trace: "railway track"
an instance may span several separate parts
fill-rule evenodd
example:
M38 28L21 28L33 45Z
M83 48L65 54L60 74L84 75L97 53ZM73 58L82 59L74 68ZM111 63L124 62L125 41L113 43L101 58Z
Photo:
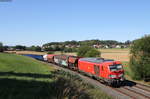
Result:
M142 99L142 97L146 99L150 99L150 87L148 86L146 86L142 84L137 83L135 86L130 87L128 86L124 87L124 88L133 92L141 96L138 97L143 96L139 99Z
M115 90L117 90L119 92L129 96L130 97L134 99L150 99L150 92L148 91L146 91L142 89L137 88L134 86L135 87L131 87L125 86L127 87L122 87L114 89Z
M150 99L150 86L148 86L141 84L130 81L127 80L124 85L118 88L114 88L101 83L98 81L86 76L81 74L76 71L75 71L62 67L49 63L48 63L49 65L54 66L58 69L59 69L69 72L73 74L78 75L87 83L89 83L93 85L98 88L99 88L105 92L109 95L110 95L117 99Z

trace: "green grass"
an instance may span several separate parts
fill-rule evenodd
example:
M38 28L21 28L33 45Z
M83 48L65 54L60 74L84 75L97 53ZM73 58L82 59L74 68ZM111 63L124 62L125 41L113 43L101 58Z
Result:
M0 99L39 99L47 99L51 97L52 96L50 93L52 89L46 87L53 81L51 72L53 71L53 68L51 68L45 64L30 58L23 56L11 54L0 53Z
M86 99L112 99L108 95L104 93L100 90L96 88L91 85L87 84L81 80L78 76L74 76L68 73L61 71L57 71L48 65L42 62L33 59L28 57L12 54L0 53L0 99Z
M24 56L12 54L7 54L1 53L0 56L0 72L2 76L0 76L0 78L13 78L27 80L38 80L43 79L42 75L43 76L47 76L50 75L50 71L53 70L53 69L49 67L45 64L30 58ZM44 78L45 79L47 77ZM48 78L47 80L49 80Z

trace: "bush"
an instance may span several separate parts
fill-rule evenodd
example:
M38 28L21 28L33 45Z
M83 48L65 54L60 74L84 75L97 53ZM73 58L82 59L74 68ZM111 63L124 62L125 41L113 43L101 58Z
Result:
M50 51L46 54L54 54L54 52L53 51Z
M66 52L77 52L77 48L64 48L63 51Z
M149 36L141 37L143 38L133 41L133 43L131 47L130 54L131 52L130 62L129 64L132 71L132 78L138 80L146 80L150 78L150 64L149 66L150 62L150 44L149 46L150 40L150 34Z
M100 56L100 52L94 48L87 46L84 46L80 47L77 53L78 56L83 57L99 57Z

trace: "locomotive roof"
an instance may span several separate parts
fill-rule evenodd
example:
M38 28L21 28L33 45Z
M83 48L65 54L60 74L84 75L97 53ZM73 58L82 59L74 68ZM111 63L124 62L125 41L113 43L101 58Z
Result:
M106 62L115 61L111 59L98 58L80 58L81 61L85 61L95 63L99 63Z

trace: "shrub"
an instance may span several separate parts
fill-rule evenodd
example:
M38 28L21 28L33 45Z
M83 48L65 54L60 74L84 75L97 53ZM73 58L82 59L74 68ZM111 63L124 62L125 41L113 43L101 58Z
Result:
M148 36L143 37L140 39L136 39L138 40L133 41L133 43L131 47L130 54L131 52L130 62L129 64L132 71L132 78L138 80L147 80L150 76L150 64L149 66L150 62L150 44L149 46L150 40L150 35Z
M48 54L54 54L54 52L53 51L49 51L49 52L46 53Z
M100 52L94 48L87 46L84 46L80 47L77 53L78 56L83 57L95 57L100 56Z

